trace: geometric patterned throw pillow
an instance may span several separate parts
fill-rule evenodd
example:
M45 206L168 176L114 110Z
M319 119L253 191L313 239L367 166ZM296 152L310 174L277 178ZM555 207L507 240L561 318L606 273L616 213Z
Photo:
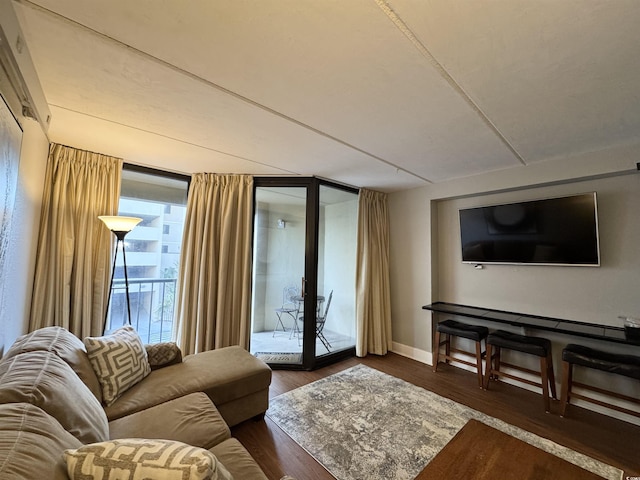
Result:
M89 359L102 388L103 402L108 406L127 390L147 376L151 371L146 351L138 334L132 326L127 325L106 336L100 337L85 337L84 342Z
M150 344L146 344L145 347L147 353L150 366L152 370L175 364L182 362L182 356L181 351L175 342L161 342L163 343Z
M84 446L73 450L65 450L64 455L69 476L73 480L87 479L96 480L139 480L152 479L175 480L233 480L230 474L214 455L206 450L175 441L143 439L119 439Z

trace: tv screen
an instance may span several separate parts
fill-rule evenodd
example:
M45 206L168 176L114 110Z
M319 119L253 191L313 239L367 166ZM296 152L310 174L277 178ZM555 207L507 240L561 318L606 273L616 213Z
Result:
M462 253L462 262L479 264L487 263L553 265L600 266L596 193L591 193L522 202L463 209L459 210Z

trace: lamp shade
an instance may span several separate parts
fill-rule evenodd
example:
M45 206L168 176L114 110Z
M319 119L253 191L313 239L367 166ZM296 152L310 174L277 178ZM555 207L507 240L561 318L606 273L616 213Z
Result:
M119 216L99 216L98 218L104 222L107 227L112 231L117 232L128 232L132 230L136 225L142 221L142 219L137 217Z

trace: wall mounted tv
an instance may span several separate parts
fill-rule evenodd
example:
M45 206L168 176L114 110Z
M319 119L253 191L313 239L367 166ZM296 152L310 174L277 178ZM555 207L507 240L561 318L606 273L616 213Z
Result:
M522 202L463 209L459 210L462 253L463 263L484 264L514 264L592 266L600 266L596 192L584 194Z

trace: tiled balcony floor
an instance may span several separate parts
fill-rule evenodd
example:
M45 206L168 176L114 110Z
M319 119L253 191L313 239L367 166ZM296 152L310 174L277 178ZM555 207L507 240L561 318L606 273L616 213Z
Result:
M291 335L289 331L285 332L281 331L274 332L270 331L252 333L250 349L251 353L262 352L278 353L295 352L302 352L301 342L298 341L297 335ZM355 338L349 337L325 329L324 334L331 346L331 352L342 350L351 347L355 345ZM323 355L327 353L327 350L320 340L316 338L316 355Z

